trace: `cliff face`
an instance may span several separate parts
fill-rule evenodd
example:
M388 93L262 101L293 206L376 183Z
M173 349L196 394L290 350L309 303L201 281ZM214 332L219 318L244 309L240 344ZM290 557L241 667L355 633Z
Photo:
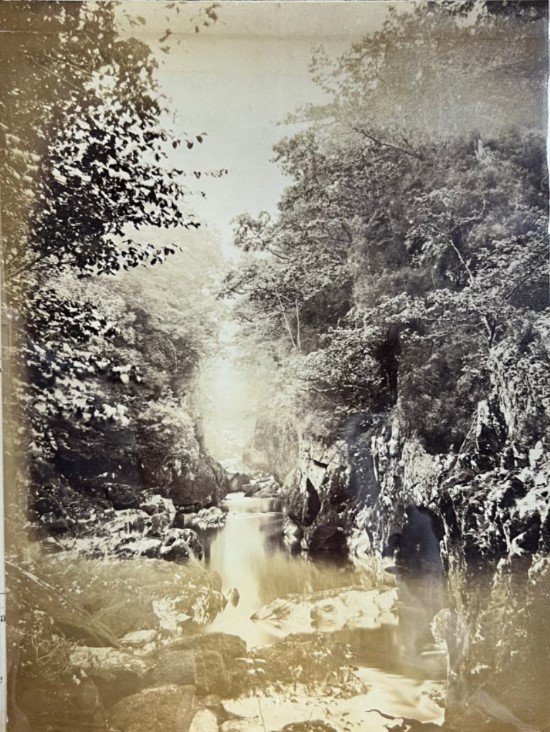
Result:
M503 343L494 349L488 364L490 389L478 405L469 435L458 454L430 455L415 435L402 431L398 406L388 415L359 415L349 422L345 438L328 444L316 435L300 435L297 467L287 478L289 513L286 529L290 540L313 553L342 551L388 558L402 577L445 572L449 606L438 631L447 642L449 656L448 723L460 730L508 729L523 723L544 727L550 717L550 700L545 690L550 673L550 559L550 458L550 391L548 381L548 358L542 326L538 338L527 344Z

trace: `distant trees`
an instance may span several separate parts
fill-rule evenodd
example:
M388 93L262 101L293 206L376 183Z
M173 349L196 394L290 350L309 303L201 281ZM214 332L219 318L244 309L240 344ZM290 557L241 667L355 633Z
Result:
M296 409L324 410L343 419L352 412L398 409L406 425L420 434L430 452L458 448L468 431L474 407L486 387L485 363L492 346L511 333L520 339L548 303L547 268L548 185L542 103L545 78L540 16L492 15L483 6L440 8L433 4L418 6L400 14L391 10L385 29L357 44L336 63L315 59L313 72L331 96L326 105L302 111L309 128L275 146L276 158L293 181L281 197L277 219L240 217L235 242L247 253L243 265L226 278L226 292L241 294L236 306L245 324L263 322L288 380L304 385ZM508 50L518 62L508 64Z

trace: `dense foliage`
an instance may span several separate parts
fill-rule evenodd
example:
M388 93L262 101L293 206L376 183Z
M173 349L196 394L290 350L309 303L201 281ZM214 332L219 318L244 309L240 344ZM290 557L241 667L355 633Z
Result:
M275 147L276 158L292 182L281 197L277 218L242 216L237 222L235 242L246 254L242 265L226 278L225 293L238 296L237 309L252 336L268 339L288 393L301 384L294 406L302 413L320 410L337 416L336 425L353 413L398 410L407 428L418 433L431 453L460 447L470 427L474 407L487 388L486 362L492 348L511 334L528 348L540 338L533 325L538 313L548 307L547 225L548 185L541 100L544 95L544 42L539 14L494 14L475 5L476 23L468 22L466 5L452 12L434 5L399 14L392 11L383 30L357 44L334 65L316 58L313 71L331 96L327 105L302 111L308 127ZM511 42L516 63L508 63Z
M3 262L6 300L4 341L7 370L8 499L24 506L31 483L31 506L48 524L67 529L65 514L81 517L76 508L82 497L90 505L89 516L95 504L148 488L159 490L193 479L202 458L189 399L194 371L215 335L215 310L205 315L208 289L218 265L213 242L195 231L199 226L186 204L185 171L170 168L169 153L182 144L188 148L203 141L203 135L177 137L166 123L166 108L155 78L157 63L150 47L120 31L124 24L114 3L4 3L0 16L3 31L0 124L4 136L2 178ZM170 255L179 257L182 277L158 268ZM155 267L147 283L138 273L138 265ZM146 19L129 17L131 24L145 25Z

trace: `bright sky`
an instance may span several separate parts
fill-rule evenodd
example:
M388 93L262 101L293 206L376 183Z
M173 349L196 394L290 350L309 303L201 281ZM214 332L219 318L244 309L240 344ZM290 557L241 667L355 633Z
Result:
M208 197L193 196L193 209L222 234L224 252L231 253L231 219L244 211L256 215L263 209L275 213L277 200L286 183L277 166L271 162L273 144L293 130L278 124L299 105L322 100L322 93L311 81L308 70L313 50L321 44L330 55L338 55L361 37L380 28L389 5L384 2L295 2L223 2L217 10L219 21L195 34L193 18L197 15L198 3L179 4L180 11L159 12L157 3L133 2L126 5L135 16L142 15L148 22L132 31L149 42L161 64L159 76L164 92L173 100L177 130L191 135L207 132L204 144L174 153L174 165L189 169L228 169L229 174L221 179L201 179L200 187ZM157 42L168 27L172 33L164 45ZM168 55L159 50L159 45L170 46ZM153 17L152 5L157 6Z

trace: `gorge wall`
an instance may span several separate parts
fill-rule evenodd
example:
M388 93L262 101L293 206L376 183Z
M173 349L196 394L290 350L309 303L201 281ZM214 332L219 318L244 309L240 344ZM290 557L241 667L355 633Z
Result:
M287 536L289 543L318 555L351 552L356 555L382 557L404 579L418 574L445 573L449 609L438 615L439 635L447 641L449 664L446 719L451 728L472 732L481 730L542 729L550 718L550 701L544 690L550 675L550 618L546 610L550 601L550 537L549 482L550 393L546 377L548 370L547 344L548 323L542 318L530 343L503 342L493 349L488 363L489 389L477 406L470 432L458 453L431 454L415 434L402 428L399 403L388 414L359 414L350 419L338 439L327 439L320 422L310 420L307 430L296 429L295 466L285 475L288 500ZM257 441L254 454L264 460L276 458L276 470L289 461L290 452L262 454Z

